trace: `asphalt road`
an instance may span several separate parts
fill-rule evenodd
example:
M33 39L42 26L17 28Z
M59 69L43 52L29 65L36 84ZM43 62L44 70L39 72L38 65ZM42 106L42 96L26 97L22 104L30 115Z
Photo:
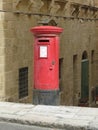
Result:
M53 128L46 128L34 126L30 126L18 124L13 123L1 122L0 123L0 130L57 130Z

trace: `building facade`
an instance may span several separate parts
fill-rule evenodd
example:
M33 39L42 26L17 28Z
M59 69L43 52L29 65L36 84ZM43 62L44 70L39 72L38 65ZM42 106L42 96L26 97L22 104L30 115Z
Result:
M60 37L60 57L59 59L60 63L59 68L60 72L59 76L60 80L60 101L61 105L76 105L76 106L80 105L95 106L97 102L97 89L98 81L97 77L98 73L98 40L97 36L98 32L98 4L97 0L37 0L39 1L31 0L1 0L0 3L0 46L0 101L8 101L19 102L32 103L32 99L33 83L34 83L33 78L33 38L34 38L29 30L33 27L40 25L49 25L62 27L64 30Z

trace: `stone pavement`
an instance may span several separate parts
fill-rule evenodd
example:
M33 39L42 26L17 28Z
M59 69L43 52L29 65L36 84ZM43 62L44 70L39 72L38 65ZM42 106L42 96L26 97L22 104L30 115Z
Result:
M48 130L48 128L51 128L51 130L63 130L61 129L68 130L98 130L98 109L96 108L77 107L69 106L50 106L38 105L22 104L16 103L0 102L0 122L9 123L15 123L19 125L26 125L32 127L32 130L34 126L40 127L46 130ZM16 130L20 130L22 129L18 129Z

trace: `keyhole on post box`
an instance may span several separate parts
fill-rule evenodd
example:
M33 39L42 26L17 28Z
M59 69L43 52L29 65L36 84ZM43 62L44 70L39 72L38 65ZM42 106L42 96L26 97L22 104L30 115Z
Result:
M52 62L52 65L56 64L55 63L54 59Z
M53 70L53 66L55 63L55 61L52 61L52 63L50 67L48 68L51 70Z

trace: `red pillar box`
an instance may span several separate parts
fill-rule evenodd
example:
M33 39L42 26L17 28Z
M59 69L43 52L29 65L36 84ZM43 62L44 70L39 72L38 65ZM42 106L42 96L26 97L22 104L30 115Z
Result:
M59 103L59 35L63 30L63 29L58 27L52 26L39 26L31 29L31 31L34 35L35 38L34 43L34 85L33 98L34 104L54 105L58 105Z

